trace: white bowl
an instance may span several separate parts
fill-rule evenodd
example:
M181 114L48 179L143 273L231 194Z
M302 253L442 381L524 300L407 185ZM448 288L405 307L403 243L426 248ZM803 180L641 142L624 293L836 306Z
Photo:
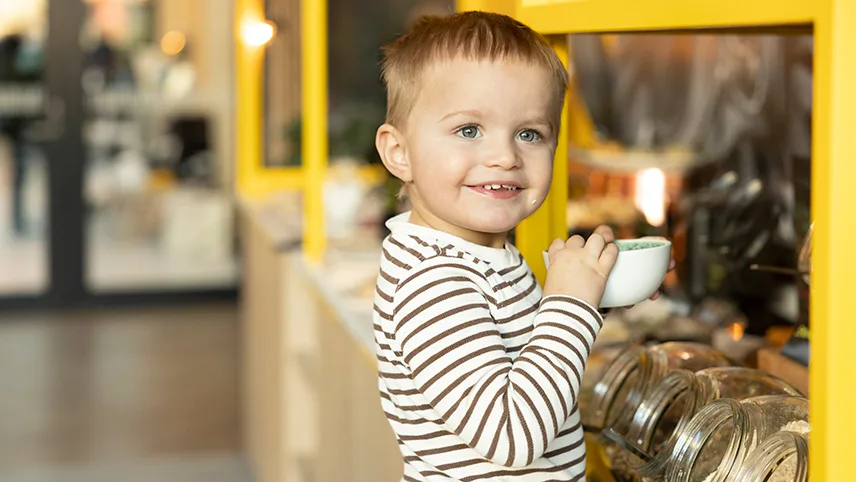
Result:
M606 287L599 306L601 308L611 308L635 305L650 298L661 286L667 273L671 257L671 242L665 238L653 237L638 238L614 241L619 247L619 254L616 262L607 280ZM626 245L641 242L651 242L654 246L641 248L633 250L622 250ZM545 266L549 266L549 259L548 252L544 250L543 255Z

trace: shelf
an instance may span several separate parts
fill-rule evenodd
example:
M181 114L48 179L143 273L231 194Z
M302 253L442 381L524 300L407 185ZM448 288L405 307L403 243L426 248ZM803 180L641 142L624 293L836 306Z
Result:
M43 115L45 108L45 102L43 89L41 85L13 84L5 83L0 88L0 114L7 117L18 116L30 116L37 117Z
M517 18L542 34L555 34L657 30L679 30L701 28L729 28L789 25L805 25L813 22L818 4L813 4L806 0L759 0L748 2L740 0L519 0Z
M87 107L92 110L95 114L104 116L122 114L170 114L174 115L190 113L195 114L204 114L210 112L214 104L211 98L199 92L190 95L173 98L169 96L155 91L121 90L106 90L95 94L86 96Z

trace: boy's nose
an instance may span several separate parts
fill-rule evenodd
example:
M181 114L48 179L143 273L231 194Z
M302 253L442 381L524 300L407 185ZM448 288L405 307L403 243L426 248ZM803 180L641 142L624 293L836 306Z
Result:
M512 143L497 143L497 145L487 153L486 160L488 167L496 167L504 169L514 169L520 167L522 163Z

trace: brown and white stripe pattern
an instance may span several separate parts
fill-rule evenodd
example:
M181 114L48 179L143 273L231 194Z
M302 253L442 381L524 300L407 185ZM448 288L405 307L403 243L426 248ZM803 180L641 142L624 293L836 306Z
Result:
M377 286L374 318L381 404L396 435L405 461L404 481L460 480L555 481L583 480L585 470L585 450L576 399L586 361L603 319L591 306L570 297L541 297L541 290L518 251L511 246L504 251L471 245L450 235L404 223L391 223L392 233L384 243Z

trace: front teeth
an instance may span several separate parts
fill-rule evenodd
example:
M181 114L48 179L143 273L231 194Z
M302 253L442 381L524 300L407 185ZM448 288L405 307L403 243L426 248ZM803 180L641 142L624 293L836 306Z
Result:
M508 190L515 190L519 189L515 186L503 185L499 185L493 184L495 185L486 185L482 186L484 189L491 190L507 189Z

